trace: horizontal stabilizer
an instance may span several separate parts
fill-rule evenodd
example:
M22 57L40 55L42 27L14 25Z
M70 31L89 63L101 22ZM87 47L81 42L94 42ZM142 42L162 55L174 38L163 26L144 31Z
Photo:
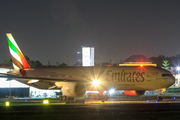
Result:
M7 78L6 81L8 81L15 80L13 78Z
M48 89L52 89L56 87L57 86L51 86L53 87L49 87Z

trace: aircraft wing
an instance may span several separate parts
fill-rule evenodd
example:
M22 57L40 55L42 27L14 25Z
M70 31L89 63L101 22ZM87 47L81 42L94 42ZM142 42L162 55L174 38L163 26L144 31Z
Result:
M7 81L15 79L16 80L22 80L26 81L33 80L39 80L41 83L41 81L44 82L81 82L88 83L93 81L89 79L84 77L23 77L9 74L1 73L0 74L0 78L7 78Z

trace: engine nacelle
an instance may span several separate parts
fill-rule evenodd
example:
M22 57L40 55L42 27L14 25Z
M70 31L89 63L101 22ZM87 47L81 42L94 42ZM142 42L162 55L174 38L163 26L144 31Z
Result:
M65 82L63 85L62 89L61 90L65 96L70 97L71 97L75 98L84 96L86 92L85 85L83 83L75 82Z
M141 91L129 90L124 90L124 92L126 95L133 96L137 96L142 95L146 92L145 91Z

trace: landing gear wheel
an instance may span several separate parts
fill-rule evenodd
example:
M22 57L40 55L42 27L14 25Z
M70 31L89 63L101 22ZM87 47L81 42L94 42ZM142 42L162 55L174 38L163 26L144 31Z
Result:
M62 100L65 101L66 101L66 95L65 97L64 95Z
M60 95L59 100L62 101L63 97L61 96Z
M104 100L103 95L98 95L98 100L103 100L103 98Z
M158 96L158 101L162 101L163 99L163 97L162 96Z
M70 97L66 97L66 99L67 101L71 99Z
M95 100L99 99L98 98L98 96L94 95L93 98Z
M75 98L71 98L69 99L73 101L74 99Z
M104 97L104 100L108 100L108 96L106 94Z

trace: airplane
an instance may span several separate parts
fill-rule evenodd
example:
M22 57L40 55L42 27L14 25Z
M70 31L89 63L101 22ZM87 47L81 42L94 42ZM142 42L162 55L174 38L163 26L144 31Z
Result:
M87 91L99 91L99 98L105 100L109 99L107 95L101 94L104 91L108 91L112 88L116 90L124 90L124 94L132 96L143 95L147 90L152 91L157 90L160 95L169 87L174 84L175 80L172 74L168 71L159 67L147 66L139 65L141 66L109 66L101 67L103 66L98 67L94 66L89 67L77 66L79 67L74 66L64 67L50 67L30 68L30 67L19 47L13 37L11 33L6 34L10 52L14 69L13 71L7 72L7 74L0 73L0 77L9 78L6 80L12 80L14 79L22 83L41 89L57 89L61 90L64 96L60 96L59 100L68 100L84 96ZM160 96L159 99L160 100L164 99Z

